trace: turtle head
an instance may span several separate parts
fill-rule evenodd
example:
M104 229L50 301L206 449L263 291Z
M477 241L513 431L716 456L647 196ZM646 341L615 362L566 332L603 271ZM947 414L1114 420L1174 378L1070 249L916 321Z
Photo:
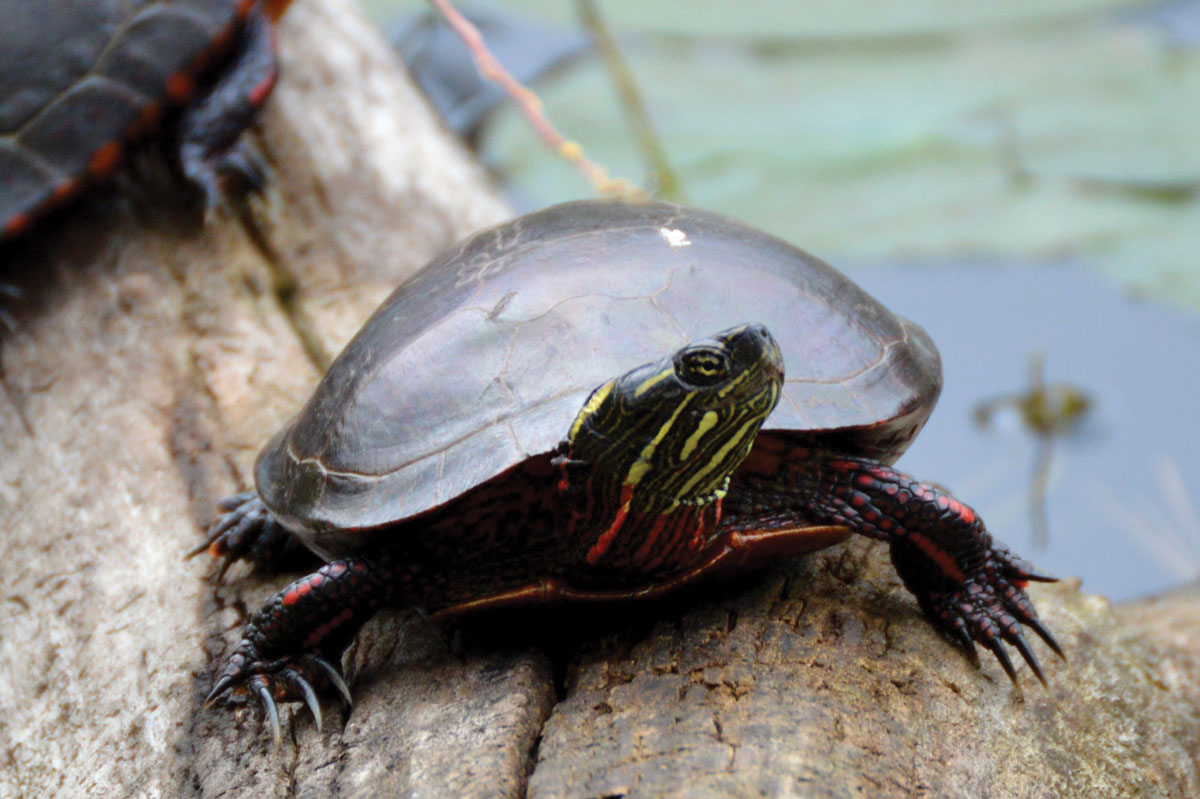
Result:
M764 325L752 324L732 328L686 346L667 358L637 368L595 389L580 411L563 446L565 462L586 475L586 496L574 512L601 540L623 526L622 538L636 551L637 524L653 526L659 517L708 506L716 512L730 475L750 451L758 431L777 402L783 380L783 360L776 342ZM578 488L580 481L567 480Z

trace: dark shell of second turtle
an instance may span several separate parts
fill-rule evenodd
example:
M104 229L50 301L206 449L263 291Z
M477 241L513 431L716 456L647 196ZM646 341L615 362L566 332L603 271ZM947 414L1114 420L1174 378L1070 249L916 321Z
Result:
M119 164L121 143L151 130L166 106L190 101L194 87L192 81L218 51L228 48L253 3L241 0L0 0L0 171L0 239L22 231L32 215L75 192L83 177L103 178Z

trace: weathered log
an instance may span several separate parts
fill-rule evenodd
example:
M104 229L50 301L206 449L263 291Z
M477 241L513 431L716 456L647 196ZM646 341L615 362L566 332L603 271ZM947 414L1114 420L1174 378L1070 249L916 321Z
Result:
M443 245L508 213L480 170L439 128L381 41L346 0L298 0L281 28L285 76L255 135L274 173L269 191L238 214L201 223L195 200L175 191L95 192L0 253L25 296L16 307L19 329L2 343L6 403L0 411L0 513L7 526L0 547L6 577L0 625L0 796L538 796L1198 796L1200 637L1187 621L1155 633L1151 620L1195 617L1195 595L1118 613L1069 582L1031 592L1071 659L1065 666L1036 643L1050 682L1043 690L1025 668L1016 689L989 660L978 670L925 623L877 547L860 541L656 605L502 616L446 636L411 613L387 613L368 625L346 658L356 705L347 717L328 699L322 734L304 709L284 713L285 741L275 750L258 714L199 707L249 612L287 579L231 571L227 585L213 586L208 559L183 560L213 516L216 498L248 483L254 455L270 433L303 402L324 365L382 297Z
M884 547L856 541L718 592L701 603L663 615L650 628L583 651L577 675L543 728L530 797L592 796L1002 797L1197 796L1200 717L1193 701L1199 669L1194 658L1186 671L1175 656L1178 646L1121 623L1104 598L1082 596L1074 580L1030 591L1071 660L1067 666L1035 645L1048 674L1046 690L1022 667L1016 689L993 661L978 670L925 623L892 572ZM1180 637L1200 640L1195 628Z
M183 559L213 515L216 498L247 484L254 455L272 429L298 408L328 360L383 297L431 255L471 231L509 215L479 166L442 131L382 40L348 0L299 0L280 30L284 77L259 126L258 143L274 174L268 193L240 218L222 217L203 225L196 197L151 185L133 193L97 190L4 251L5 274L25 295L14 304L19 330L2 343L8 401L0 416L3 561L12 564L0 623L0 796L78 796L289 795L327 785L351 796L377 772L412 790L459 786L464 795L506 784L516 794L523 785L532 742L552 699L542 656L488 656L446 661L441 636L395 619L376 628L406 633L391 660L405 665L373 714L373 691L357 685L361 711L341 736L335 708L323 743L306 717L290 726L305 744L273 751L255 720L239 726L224 708L198 712L207 686L246 616L280 581L257 578L214 590L208 558ZM366 719L388 720L380 729L359 730ZM444 667L420 666L437 654Z

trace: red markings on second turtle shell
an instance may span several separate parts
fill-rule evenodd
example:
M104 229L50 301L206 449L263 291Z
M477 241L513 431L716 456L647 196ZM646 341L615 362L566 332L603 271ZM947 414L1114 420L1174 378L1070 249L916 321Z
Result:
M196 85L191 75L185 72L175 72L168 76L165 85L167 95L174 104L183 105L190 101L196 94Z
M124 150L122 144L117 141L109 141L94 152L89 162L87 171L93 178L101 179L110 175L120 166Z
M31 219L29 214L22 213L12 216L5 224L2 233L1 238L15 235L29 226Z

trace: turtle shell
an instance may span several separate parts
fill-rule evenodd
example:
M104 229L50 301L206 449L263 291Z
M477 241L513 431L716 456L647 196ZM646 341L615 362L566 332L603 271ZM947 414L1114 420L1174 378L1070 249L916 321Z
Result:
M442 504L530 458L556 449L591 390L609 379L722 329L746 322L766 323L784 353L786 382L781 399L759 435L781 430L802 432L853 453L894 461L924 424L941 390L940 358L922 328L891 313L834 268L785 242L720 215L669 205L588 201L555 206L476 234L435 259L388 298L337 358L307 404L267 445L256 464L257 489L271 513L312 545L315 532L375 527L410 517Z
M73 193L83 178L102 178L118 166L123 141L148 132L157 122L165 105L188 102L194 93L193 77L231 41L254 3L239 0L0 0L0 141L0 238L20 232L35 212Z

